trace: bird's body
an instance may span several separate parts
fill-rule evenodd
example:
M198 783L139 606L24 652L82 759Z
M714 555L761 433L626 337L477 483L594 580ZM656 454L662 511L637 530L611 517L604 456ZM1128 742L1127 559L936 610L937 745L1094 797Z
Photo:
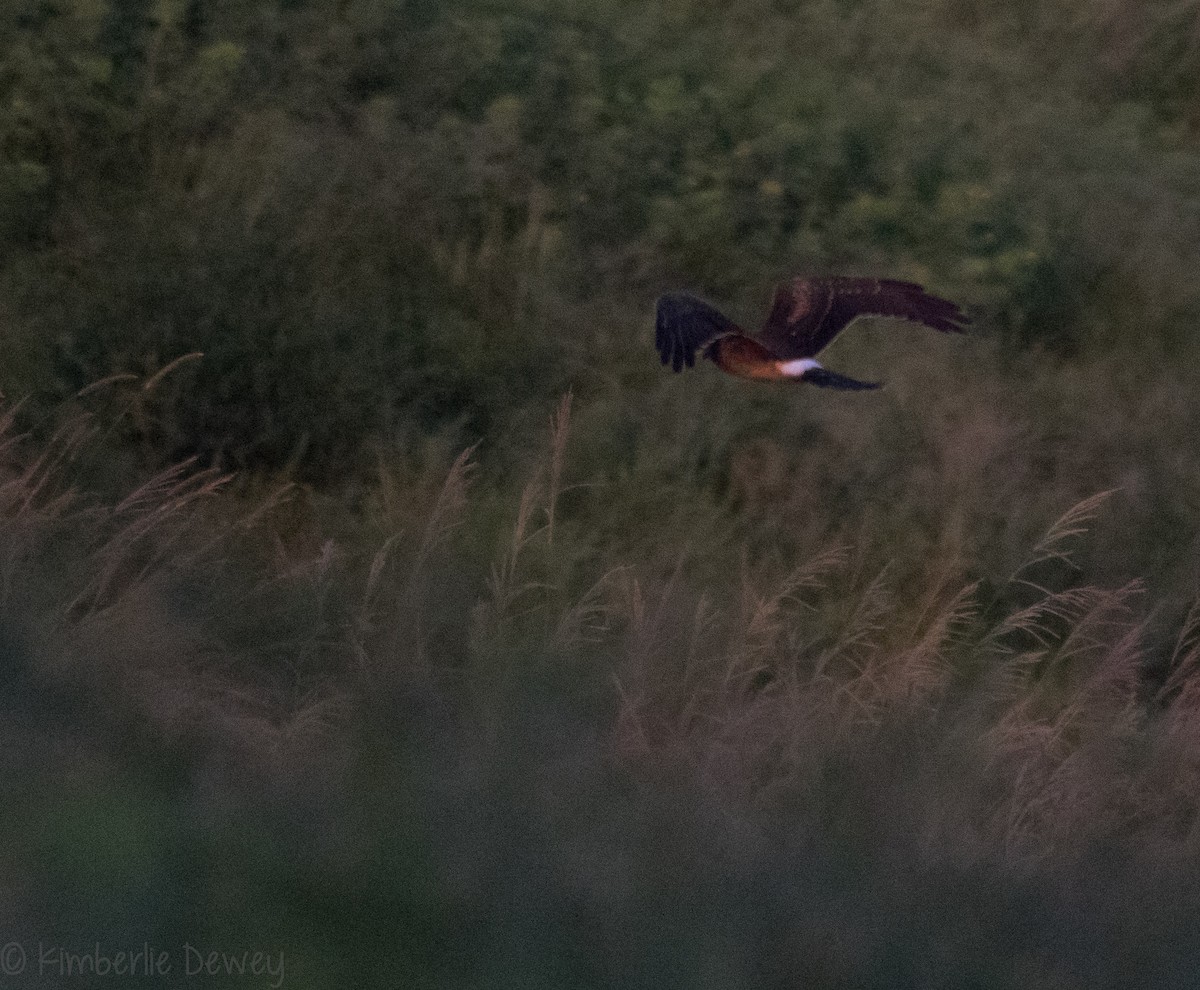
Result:
M915 283L879 279L834 277L830 278L798 278L777 287L768 317L759 335L749 335L709 304L683 293L663 295L658 301L656 316L656 345L663 364L671 364L676 372L694 365L697 350L729 374L755 380L795 379L826 387L854 390L879 388L880 383L858 381L825 369L814 357L859 315L889 316L920 323L940 331L961 333L969 321L956 304L932 295Z
M739 377L761 380L774 380L786 377L781 367L784 362L776 359L766 348L751 337L735 333L719 337L708 345L705 355L726 372Z

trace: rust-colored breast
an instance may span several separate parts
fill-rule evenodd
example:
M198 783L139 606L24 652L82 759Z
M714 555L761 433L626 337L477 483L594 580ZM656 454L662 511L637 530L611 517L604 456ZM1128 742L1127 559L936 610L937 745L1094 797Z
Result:
M762 380L772 380L784 377L774 356L760 344L749 338L738 334L721 338L715 342L714 360L717 365L726 372L739 377Z

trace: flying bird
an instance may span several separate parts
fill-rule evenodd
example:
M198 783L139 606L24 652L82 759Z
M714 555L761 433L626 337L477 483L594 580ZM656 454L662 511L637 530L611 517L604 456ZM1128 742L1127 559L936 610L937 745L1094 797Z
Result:
M943 332L963 333L970 320L955 303L929 294L916 283L882 279L842 277L799 277L777 286L767 320L758 335L749 335L712 306L686 293L673 293L660 296L656 309L656 346L664 365L670 364L676 372L694 365L697 350L726 372L739 377L762 380L797 379L823 387L850 390L877 389L884 383L859 381L824 368L815 358L844 328L860 316L888 316L916 322Z

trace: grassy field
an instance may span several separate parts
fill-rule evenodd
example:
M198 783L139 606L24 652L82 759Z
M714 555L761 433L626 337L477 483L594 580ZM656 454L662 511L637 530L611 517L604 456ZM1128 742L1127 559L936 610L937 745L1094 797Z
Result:
M1196 444L1200 302L1200 11L1187 4L877 0L400 2L19 0L0 13L0 594L4 810L0 819L0 977L16 986L113 985L100 962L149 944L173 966L140 982L246 986L1185 987L1200 967L1200 449ZM747 325L761 320L774 281L796 272L865 273L918 280L972 312L967 338L867 320L830 347L827 365L888 386L866 395L736 382L707 367L674 377L653 353L652 300L667 289L703 293ZM260 974L228 972L244 952L263 954Z

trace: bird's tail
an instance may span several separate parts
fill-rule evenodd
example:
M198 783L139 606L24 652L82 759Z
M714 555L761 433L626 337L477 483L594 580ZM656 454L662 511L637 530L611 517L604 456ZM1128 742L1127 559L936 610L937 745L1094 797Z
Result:
M843 390L873 390L882 387L883 382L867 382L856 380L821 367L806 370L799 380L822 387Z

